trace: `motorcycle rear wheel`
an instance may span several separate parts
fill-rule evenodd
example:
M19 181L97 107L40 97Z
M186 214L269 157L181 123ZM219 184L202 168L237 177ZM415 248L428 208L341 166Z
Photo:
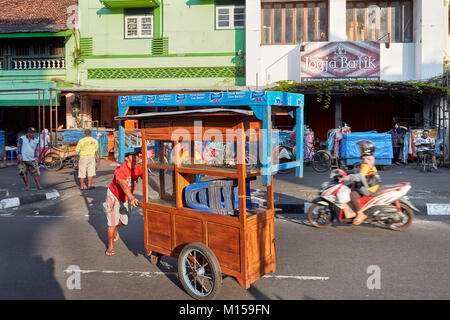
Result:
M332 222L332 216L331 211L329 206L320 204L319 203L315 203L313 204L312 204L308 211L308 219L312 225L319 228L329 226Z
M407 229L411 224L414 218L414 215L413 210L407 205L402 203L400 204L402 211L403 212L399 214L402 216L402 221L397 223L393 223L389 225L390 230L401 231Z

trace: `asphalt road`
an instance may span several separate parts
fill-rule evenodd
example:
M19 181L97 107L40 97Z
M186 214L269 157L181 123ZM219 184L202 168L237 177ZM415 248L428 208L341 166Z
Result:
M448 249L450 238L450 219L444 216L434 217L420 216L408 230L398 232L367 225L357 227L340 225L324 229L317 229L309 225L304 215L288 215L276 217L277 259L277 272L259 280L247 290L243 290L233 278L225 277L219 299L243 300L284 299L294 300L353 299L450 299L450 253ZM159 300L190 299L178 280L176 262L174 258L164 257L160 266L151 265L144 252L143 239L143 220L140 210L135 210L129 226L122 229L115 256L109 257L104 254L106 246L106 220L104 214L84 196L82 201L72 203L57 201L50 206L20 209L9 215L0 215L0 299L97 299L101 300L120 299L150 299ZM379 289L368 289L367 282L374 272L371 266L376 266ZM78 282L71 277L74 265L81 274ZM65 210L61 209L64 204L70 206ZM98 189L90 192L104 192Z
M143 219L141 209L135 209L129 225L120 231L120 239L116 245L116 256L106 257L106 218L101 207L114 167L107 163L102 166L94 181L95 189L83 192L78 189L73 171L65 169L57 173L43 174L42 181L45 185L57 188L61 195L60 199L26 205L17 209L0 212L0 299L131 300L178 300L191 299L178 280L176 259L164 256L160 265L151 265L144 249ZM343 225L320 229L311 226L301 214L277 214L275 224L277 243L277 271L256 281L248 290L242 289L233 277L225 277L218 299L229 300L381 300L450 300L450 216L434 216L418 215L409 229L399 232L364 224L358 227ZM444 173L448 177L447 171L429 177L415 176L408 171L408 178L416 179L417 189L442 190ZM288 176L284 176L287 181L280 183L281 189L292 193L299 185L299 181L290 182ZM11 171L10 177L3 188L13 187L21 188L15 172ZM397 180L405 175L397 170L384 172L387 179ZM308 174L302 182L316 185L326 177L316 177ZM79 280L74 278L75 274L80 275ZM141 188L137 186L138 197Z

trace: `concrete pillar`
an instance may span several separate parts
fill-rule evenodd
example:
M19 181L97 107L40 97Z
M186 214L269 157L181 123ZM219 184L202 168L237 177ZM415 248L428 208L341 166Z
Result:
M261 86L265 82L260 70L261 58L261 1L250 0L246 0L246 85L254 87L255 85Z
M346 0L329 0L329 18L328 23L329 37L329 41L346 41Z
M341 127L342 125L342 101L341 96L335 96L335 128Z
M420 80L442 75L443 71L443 63L444 43L436 39L443 39L443 34L447 27L444 23L444 9L442 0L414 0L414 29L413 40L416 44L416 78Z

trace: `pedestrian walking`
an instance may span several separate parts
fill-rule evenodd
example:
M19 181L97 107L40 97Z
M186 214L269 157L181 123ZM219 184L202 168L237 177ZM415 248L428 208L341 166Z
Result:
M113 179L107 191L106 200L103 205L107 219L107 226L108 248L105 254L111 256L115 254L114 247L114 242L118 241L119 237L118 228L128 225L131 212L131 207L137 207L139 203L137 199L133 195L137 181L142 175L142 169L141 165L137 164L137 154L132 152L125 154L125 161L115 170Z
M43 129L41 134L40 135L40 151L38 154L38 163L42 163L43 159L44 161L44 156L49 148L50 146L50 141L49 130L45 128L46 129Z
M400 125L400 123L395 123L394 128L393 128L387 132L387 133L391 134L393 151L394 159L393 157L393 161L396 165L401 163L401 150L403 149L404 139L406 133L408 129L409 128Z
M26 186L25 190L29 190L30 186L28 176L28 172L34 179L38 190L42 189L39 179L40 172L38 164L36 160L36 154L39 143L39 138L36 134L36 128L30 127L27 131L26 135L22 136L18 139L17 148L18 172L22 178Z
M76 152L78 152L80 157L78 167L78 176L80 180L80 190L84 190L84 183L87 175L88 182L87 187L88 190L93 188L92 185L93 178L96 174L95 169L96 165L95 160L95 156L98 151L98 144L97 140L93 138L91 130L85 130L85 137L78 142L76 148Z

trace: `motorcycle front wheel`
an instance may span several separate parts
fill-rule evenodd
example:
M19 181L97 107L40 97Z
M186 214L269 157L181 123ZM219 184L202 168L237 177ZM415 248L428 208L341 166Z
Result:
M330 207L328 205L318 204L320 203L316 203L312 204L308 211L308 219L313 226L318 227L324 227L329 226L332 222L332 215Z
M389 225L390 230L400 231L404 230L410 226L414 218L414 214L413 211L408 205L401 203L400 206L402 211L399 213L401 220L400 222L396 222Z

